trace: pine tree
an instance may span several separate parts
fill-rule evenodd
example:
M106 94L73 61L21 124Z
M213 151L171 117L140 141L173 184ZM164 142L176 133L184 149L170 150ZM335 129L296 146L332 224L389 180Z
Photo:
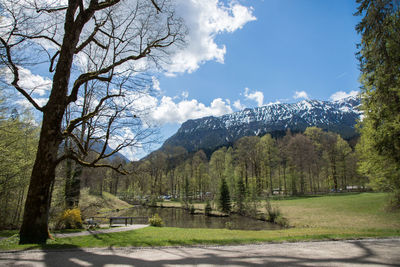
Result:
M231 211L231 203L229 189L225 178L222 178L220 187L220 191L219 204L220 208L223 212L228 213Z

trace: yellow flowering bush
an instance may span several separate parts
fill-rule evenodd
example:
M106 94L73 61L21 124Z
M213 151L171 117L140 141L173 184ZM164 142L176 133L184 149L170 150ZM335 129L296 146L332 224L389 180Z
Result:
M63 225L65 229L75 229L82 228L82 224L81 213L79 209L77 208L73 208L75 209L68 209L64 211L61 217L61 222Z

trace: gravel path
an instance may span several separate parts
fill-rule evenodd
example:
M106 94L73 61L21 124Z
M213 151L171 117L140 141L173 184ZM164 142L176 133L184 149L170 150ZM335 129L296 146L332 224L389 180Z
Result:
M40 251L0 252L0 266L108 266L148 266L152 267L163 266L274 266L400 266L400 238L391 239L375 239L348 241L303 242L293 243L264 244L256 245L184 247L144 248L95 248L52 251Z
M106 229L90 230L82 232L71 233L53 234L54 237L59 238L69 237L82 236L99 234L104 233L110 233L128 231L143 228L148 226L150 225L144 224L137 224L133 225L118 227Z

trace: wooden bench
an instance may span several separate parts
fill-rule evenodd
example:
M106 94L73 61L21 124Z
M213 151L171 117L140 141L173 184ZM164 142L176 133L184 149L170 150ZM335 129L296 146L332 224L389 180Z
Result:
M94 217L90 217L90 218L85 220L85 224L86 224L88 229L94 229L99 227L100 226L100 222L95 220Z
M113 223L116 224L115 222L117 221L121 221L124 222L125 226L127 226L129 222L130 226L131 225L133 224L133 220L136 219L148 219L148 217L110 217L109 219L109 223L111 227Z

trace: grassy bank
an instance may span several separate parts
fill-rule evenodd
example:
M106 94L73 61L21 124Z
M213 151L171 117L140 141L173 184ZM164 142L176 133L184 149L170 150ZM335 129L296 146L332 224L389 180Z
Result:
M341 194L324 196L318 197L300 198L288 200L273 201L272 204L278 206L281 210L283 214L289 221L290 225L297 227L343 228L364 229L391 229L393 230L400 229L400 211L392 212L387 211L385 207L387 203L388 194L382 193L362 193L358 194Z
M345 239L400 236L400 212L386 212L385 207L387 194L379 193L363 193L361 194L338 195L315 197L306 197L272 201L273 205L279 206L283 214L295 228L278 230L258 231L249 231L218 229L202 229L160 228L150 227L133 231L68 238L62 238L55 240L50 240L44 248L103 247L122 246L163 246L215 244L219 245L228 244L239 244L265 242L302 241L335 239ZM18 237L14 236L0 241L0 249L14 249L43 248L35 245L27 245L21 246L17 245ZM163 205L178 205L179 203L164 202ZM196 208L201 209L201 203Z
M102 213L113 212L113 211L127 209L133 206L119 199L115 196L109 193L104 192L100 195L93 195L89 194L89 189L82 189L81 192L80 206L78 207L82 210L82 215L86 217L96 216L98 213Z

